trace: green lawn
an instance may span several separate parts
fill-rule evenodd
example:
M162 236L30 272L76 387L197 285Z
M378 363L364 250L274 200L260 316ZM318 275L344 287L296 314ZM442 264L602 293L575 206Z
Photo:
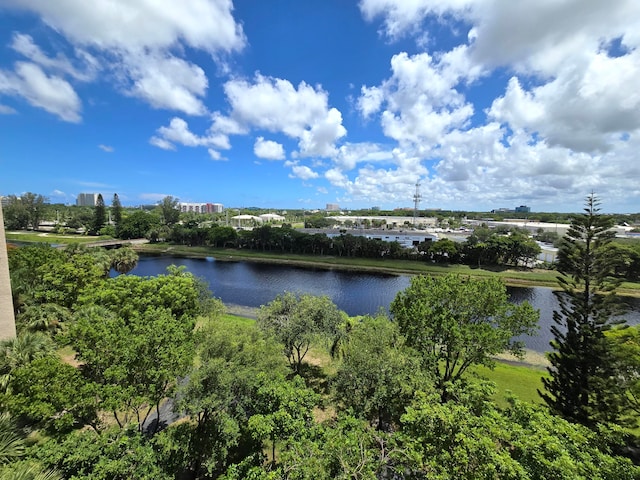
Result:
M109 236L93 236L70 234L58 234L46 232L42 232L6 231L6 241L32 242L37 243L70 244L71 243L87 243L113 239Z
M542 390L543 386L541 378L549 376L544 369L513 365L501 362L497 362L496 368L492 370L485 367L476 367L473 372L495 383L496 385L496 392L494 395L494 400L499 407L507 407L505 396L508 390L522 401L541 404L542 400L537 391L538 389Z

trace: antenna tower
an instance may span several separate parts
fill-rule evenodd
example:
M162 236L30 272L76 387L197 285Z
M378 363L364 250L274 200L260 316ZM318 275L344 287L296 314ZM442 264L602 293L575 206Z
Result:
M414 205L413 225L415 229L416 224L416 220L418 215L418 208L422 197L419 190L420 184L418 181L415 185L416 190L414 196L413 195Z

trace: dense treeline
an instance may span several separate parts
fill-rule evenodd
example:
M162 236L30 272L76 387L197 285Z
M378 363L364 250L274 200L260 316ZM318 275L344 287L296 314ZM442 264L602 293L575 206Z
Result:
M223 315L224 308L197 278L175 266L159 277L107 276L109 269L127 255L74 247L63 251L42 245L11 249L10 264L19 337L1 344L0 358L0 478L125 479L322 479L345 478L384 479L414 478L455 479L499 478L518 479L576 478L637 479L640 471L625 455L632 438L613 423L579 426L536 406L511 398L507 408L499 408L491 399L493 386L469 373L474 365L492 365L495 353L522 354L522 344L514 338L534 332L538 316L528 303L510 305L504 286L497 279L472 280L455 276L432 278L416 277L391 305L392 323L384 312L373 318L350 318L325 297L285 292L260 309L256 323ZM630 378L637 378L638 366L623 360L637 338L626 335L618 360Z
M286 225L275 227L268 225L256 227L251 230L236 230L230 227L214 225L203 228L194 222L190 224L175 225L166 240L180 245L227 247L294 254L321 255L332 255L343 257L406 259L444 263L465 263L478 266L490 265L533 266L540 249L536 242L523 233L518 231L502 233L490 231L486 228L476 234L470 236L466 242L460 243L444 238L434 242L423 242L414 248L405 248L397 242L388 242L351 234L345 229L341 235L330 238L322 233L306 233Z
M490 229L485 226L479 227L463 242L456 242L445 237L433 242L424 242L413 248L404 248L397 242L389 242L353 235L346 230L339 236L331 238L321 233L310 234L293 228L289 225L278 226L264 225L248 230L237 230L231 227L213 224L205 226L194 221L175 225L167 234L166 240L175 244L195 246L210 246L220 248L240 248L278 253L370 258L403 259L449 264L466 264L474 266L504 266L533 267L541 250L539 246L526 232L517 228L506 228ZM640 281L640 241L621 241L613 241L609 246L612 262L615 266L615 276L631 281ZM539 233L540 240L556 240L560 245L560 238Z

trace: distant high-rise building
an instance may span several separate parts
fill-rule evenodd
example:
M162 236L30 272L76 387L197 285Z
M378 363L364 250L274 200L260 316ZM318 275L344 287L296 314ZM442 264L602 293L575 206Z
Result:
M195 213L222 213L224 210L223 204L217 203L194 203L180 202L179 207L180 211L184 213L190 212Z
M340 211L340 206L337 204L330 203L326 204L326 211Z
M96 206L98 197L98 193L81 193L77 195L76 206L88 206L92 207Z
M523 205L522 205L515 208L515 212L524 213L530 213L531 210L530 207Z

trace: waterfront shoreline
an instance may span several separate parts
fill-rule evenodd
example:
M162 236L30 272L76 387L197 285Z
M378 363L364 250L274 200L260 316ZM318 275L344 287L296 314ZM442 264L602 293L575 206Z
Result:
M182 258L213 258L217 261L226 262L249 262L328 270L355 272L356 271L394 275L434 275L457 274L474 278L500 277L506 285L516 287L541 287L559 290L556 271L536 269L530 270L472 268L466 265L442 265L406 260L381 260L326 256L306 256L292 255L250 251L250 252L236 250L163 244L145 244L132 246L139 254L163 256L172 256ZM621 296L640 297L640 283L627 283L625 287L619 287L616 292ZM375 265L373 262L392 262L394 265Z
M508 286L533 286L557 288L557 283L554 272L538 270L530 271L518 271L511 269L496 271L485 269L471 268L465 265L432 265L422 262L389 260L393 265L371 264L380 260L325 256L305 256L305 257L255 252L246 252L235 250L211 249L200 247L177 246L164 244L147 244L132 246L138 253L146 255L171 256L183 258L213 258L217 261L228 262L244 261L248 262L285 265L328 270L357 271L395 275L443 275L451 273L480 278L492 276L497 276L503 279ZM528 279L525 275L545 275L547 279Z

